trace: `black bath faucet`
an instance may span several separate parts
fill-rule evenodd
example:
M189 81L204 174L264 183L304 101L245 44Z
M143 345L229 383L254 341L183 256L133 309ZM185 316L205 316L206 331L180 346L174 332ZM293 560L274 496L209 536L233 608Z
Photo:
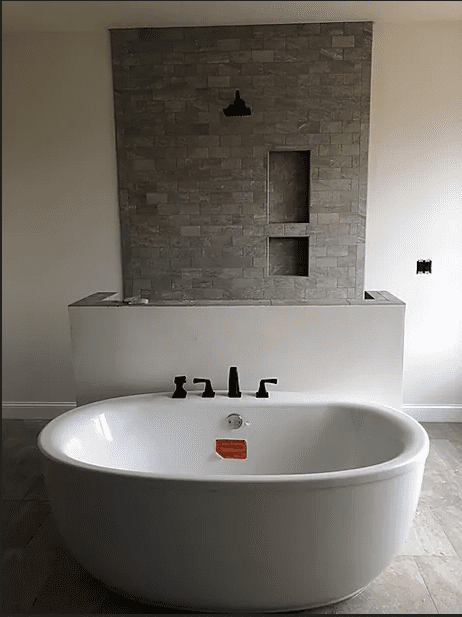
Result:
M241 398L241 392L239 388L239 382L238 378L237 367L230 367L229 372L229 382L228 397L233 398Z
M183 386L187 379L186 376L177 376L174 378L174 382L176 386L176 388L172 396L172 398L186 398L187 394L186 390L184 390Z
M211 398L215 397L215 393L213 390L210 379L198 378L193 378L193 383L205 383L205 388L202 395L203 398Z
M270 379L264 379L260 380L260 384L259 389L256 393L256 398L268 398L269 396L264 383L268 383L277 384L277 380L276 378L272 378Z

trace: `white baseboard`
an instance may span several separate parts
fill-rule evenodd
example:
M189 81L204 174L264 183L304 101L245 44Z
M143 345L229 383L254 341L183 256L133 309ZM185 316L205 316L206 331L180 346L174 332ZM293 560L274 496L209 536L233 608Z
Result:
M76 407L76 403L68 402L6 402L2 404L2 418L9 419L52 419L67 411ZM462 422L462 405L424 405L406 404L402 406L402 411L418 421L425 422Z
M453 404L449 405L427 405L405 404L402 407L402 411L413 418L420 422L462 422L462 405Z
M2 402L2 419L52 419L67 411L68 411L76 407L76 404L72 402Z

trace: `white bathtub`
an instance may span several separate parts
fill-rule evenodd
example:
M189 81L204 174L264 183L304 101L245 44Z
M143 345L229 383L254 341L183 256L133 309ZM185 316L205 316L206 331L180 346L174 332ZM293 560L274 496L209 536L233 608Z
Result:
M271 392L269 399L256 399L254 393L243 393L242 399L230 399L221 391L213 399L202 399L199 392L190 392L186 399L171 399L171 393L130 396L89 404L66 413L51 421L39 435L38 444L44 456L45 481L57 527L73 554L89 572L115 590L146 602L195 610L272 612L298 610L329 604L354 595L378 576L398 551L411 526L418 501L429 443L427 434L418 422L398 411L372 405L314 401L305 393ZM221 458L216 452L216 439L244 440L247 446L246 459ZM240 414L245 423L237 430L230 427L226 418L232 413Z

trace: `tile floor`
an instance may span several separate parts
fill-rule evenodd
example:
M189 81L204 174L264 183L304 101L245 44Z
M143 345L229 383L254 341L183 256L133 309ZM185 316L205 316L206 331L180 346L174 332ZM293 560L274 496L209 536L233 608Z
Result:
M2 420L3 480L3 614L88 614L180 614L181 611L147 605L125 599L112 592L86 572L71 556L60 538L53 521L41 471L41 458L36 443L37 435L48 420ZM331 606L297 613L340 614L346 613L383 614L462 613L462 423L423 423L430 437L430 453L427 461L421 495L414 525L406 542L389 567L358 596Z

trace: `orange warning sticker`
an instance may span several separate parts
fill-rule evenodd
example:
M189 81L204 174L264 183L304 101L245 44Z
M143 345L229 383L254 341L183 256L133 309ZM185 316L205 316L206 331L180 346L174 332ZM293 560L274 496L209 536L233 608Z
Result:
M229 439L216 439L216 452L221 458L228 459L247 459L247 444L245 440Z

